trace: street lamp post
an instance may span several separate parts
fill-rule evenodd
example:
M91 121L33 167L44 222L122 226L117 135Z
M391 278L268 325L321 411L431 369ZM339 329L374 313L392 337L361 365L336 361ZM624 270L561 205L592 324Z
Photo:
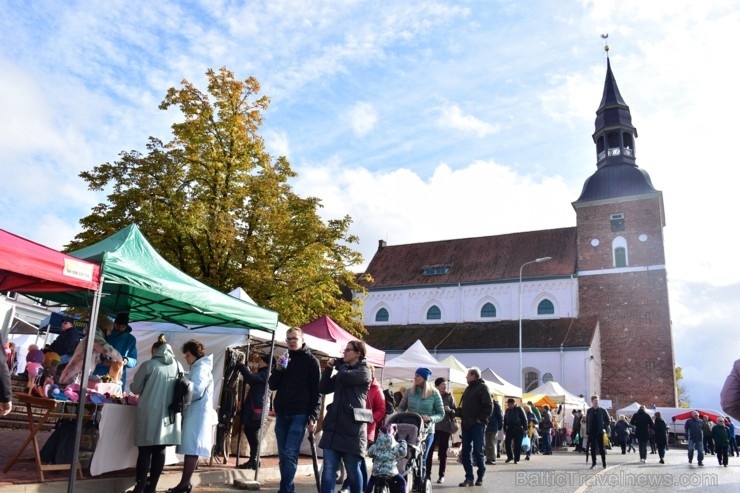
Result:
M519 373L520 387L524 393L524 388L523 369L523 359L522 336L522 277L524 266L534 263L539 263L551 260L553 257L545 257L537 258L534 260L526 262L521 265L519 275Z

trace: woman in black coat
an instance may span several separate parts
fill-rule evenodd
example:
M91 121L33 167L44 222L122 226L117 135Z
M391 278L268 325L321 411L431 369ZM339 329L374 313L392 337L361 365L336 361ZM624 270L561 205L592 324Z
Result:
M361 493L365 487L359 463L364 460L367 444L367 422L372 421L372 412L366 408L367 397L372 377L371 371L365 361L366 349L364 342L355 340L348 342L342 359L330 360L323 372L319 385L319 392L324 395L333 394L333 401L328 407L323 423L322 436L319 445L323 450L323 470L321 484L321 493L334 493L336 475L341 460L345 463L351 493ZM337 372L333 375L335 368Z
M252 372L249 367L243 364L238 365L237 369L249 385L249 389L242 404L240 417L249 446L249 461L237 467L243 469L255 469L259 466L257 455L259 436L262 420L263 413L270 411L264 407L264 396L268 373L268 366L270 359L269 355L263 355L260 358L256 372Z
M654 419L655 441L658 452L660 464L664 464L664 457L667 446L667 436L668 430L666 421L662 419L660 412L656 412Z

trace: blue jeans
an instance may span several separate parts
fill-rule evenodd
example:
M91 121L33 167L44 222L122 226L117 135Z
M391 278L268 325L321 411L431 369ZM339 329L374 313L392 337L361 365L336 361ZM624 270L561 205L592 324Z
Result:
M542 441L542 453L547 454L551 453L552 440L551 429L545 429L541 435Z
M347 480L351 493L362 493L364 486L360 463L365 459L360 455L341 452L331 449L323 449L323 470L321 480L321 493L334 493L336 482L336 474L339 468L340 460L343 460L347 475Z
M693 454L695 448L697 450L698 458L698 462L703 462L704 456L703 441L694 441L690 439L688 441L688 455L689 461L693 461Z
M426 468L427 460L430 453L435 436L433 432L428 434L424 441L424 446L423 455L421 463L421 478L427 478Z
M300 447L304 437L307 421L307 414L296 414L292 415L276 414L275 432L278 450L280 477L280 484L279 493L294 493L295 489L294 483L294 479L297 469Z
M474 481L472 458L474 458L477 469L477 474L478 478L482 478L486 471L484 450L485 428L485 424L479 423L467 429L463 428L462 433L461 461L465 471L465 477L466 481Z

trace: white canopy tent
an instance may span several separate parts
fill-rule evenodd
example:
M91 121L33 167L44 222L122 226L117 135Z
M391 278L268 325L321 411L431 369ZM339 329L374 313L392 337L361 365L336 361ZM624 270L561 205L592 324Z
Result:
M557 420L560 425L570 424L566 420L571 419L572 409L585 410L588 406L584 399L566 390L557 382L551 381L538 387L531 392L522 395L522 402L532 401L536 405L541 406L543 402L549 404L552 408L553 418Z
M467 367L453 355L449 355L438 362L452 369L458 370L467 373Z
M586 408L587 404L584 399L566 390L559 383L552 381L544 384L523 395L523 400L529 400L527 396L532 395L547 395L554 403L568 405L580 409Z
M397 357L386 361L386 366L382 369L381 378L383 382L391 381L408 382L412 381L417 368L424 367L432 371L432 380L438 377L443 377L448 379L452 386L467 386L466 372L458 369L454 369L438 361L433 357L419 340L418 340L403 353Z
M154 322L136 322L130 324L137 342L139 364L127 371L127 386L132 382L140 363L151 358L151 346L157 341L159 334L165 334L168 344L172 347L176 357L186 371L189 369L180 349L184 343L191 339L197 339L204 344L207 354L213 354L213 373L214 381L213 406L217 408L221 393L226 349L230 347L245 346L251 341L257 341L267 345L265 351L269 352L269 344L272 336L262 331L250 331L242 328L210 327L194 330L174 324ZM341 351L334 342L322 340L306 334L304 340L317 357L336 357L341 355ZM275 333L276 353L279 347L287 348L285 341L285 334L289 327L279 322ZM240 299L253 303L248 294L240 287L228 294Z
M640 403L634 402L628 406L627 406L616 411L617 416L623 414L628 417L635 414L640 409ZM654 416L655 411L646 407L645 410L650 416Z
M506 397L515 397L522 398L522 390L517 386L509 382L501 377L490 368L485 369L481 373L481 375L492 392Z

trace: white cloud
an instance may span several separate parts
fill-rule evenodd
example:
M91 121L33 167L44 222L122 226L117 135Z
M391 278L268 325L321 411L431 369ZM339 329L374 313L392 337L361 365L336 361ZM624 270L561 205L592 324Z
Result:
M440 108L440 115L436 123L442 128L447 128L462 131L462 132L475 134L479 137L485 137L500 131L500 126L488 123L472 115L465 115L459 105L446 105Z
M371 103L365 102L358 102L350 108L347 114L347 118L354 134L359 137L363 137L374 129L378 121L378 114L376 109Z

